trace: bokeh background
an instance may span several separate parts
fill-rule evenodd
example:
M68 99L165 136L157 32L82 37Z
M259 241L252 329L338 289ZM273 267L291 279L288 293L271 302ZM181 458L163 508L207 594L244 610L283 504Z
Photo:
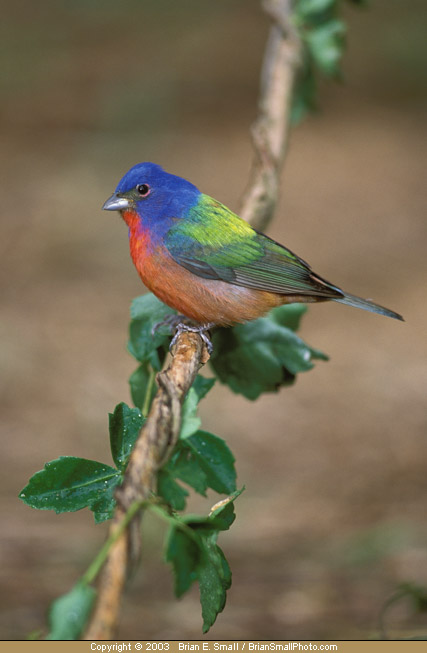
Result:
M225 610L206 638L364 638L377 635L379 609L401 581L427 584L426 295L426 122L427 8L424 0L374 0L368 9L345 8L349 29L343 84L322 84L319 101L322 110L294 130L283 176L282 199L269 233L311 262L318 272L352 292L372 298L404 314L405 324L331 303L312 307L304 318L302 336L331 357L300 377L294 387L251 403L217 386L201 408L205 428L225 438L236 455L239 483L247 486L237 505L237 522L221 541L235 576ZM1 598L0 637L21 639L45 623L48 602L70 588L103 542L106 525L95 527L89 511L60 516L31 510L17 499L18 492L45 462L64 454L110 461L106 416L120 400L130 402L127 380L136 365L126 350L129 304L143 289L129 258L126 229L118 216L99 210L124 172L137 161L152 160L185 177L236 210L248 176L252 154L248 132L255 115L260 65L269 24L256 0L174 1L17 0L2 7L1 153L1 221L2 315L0 324L2 444L1 500ZM171 573L162 560L163 525L146 519L142 566L124 598L119 636L126 638L201 638L201 621L197 587L180 601L173 599ZM387 621L392 635L413 636L427 633L426 619L405 603L392 609ZM217 499L193 504L202 511Z

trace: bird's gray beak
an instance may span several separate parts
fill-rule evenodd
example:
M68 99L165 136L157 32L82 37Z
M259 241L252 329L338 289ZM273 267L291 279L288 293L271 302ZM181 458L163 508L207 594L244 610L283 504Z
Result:
M111 197L107 199L107 200L102 207L103 210L114 211L120 211L128 209L130 207L129 200L123 197L119 197L117 193L114 193Z

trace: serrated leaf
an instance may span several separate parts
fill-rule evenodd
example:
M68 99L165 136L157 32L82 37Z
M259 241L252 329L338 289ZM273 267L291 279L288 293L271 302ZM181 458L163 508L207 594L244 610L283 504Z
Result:
M173 477L167 469L161 469L157 476L157 492L175 511L181 511L185 509L186 505L186 498L189 493L176 482Z
M174 574L176 595L181 596L191 585L195 580L199 580L200 597L204 624L203 631L207 632L216 619L219 612L223 610L226 599L226 592L231 585L231 571L223 553L217 543L219 531L228 529L234 519L234 510L233 503L243 490L238 490L226 499L216 504L208 518L197 515L187 515L177 520L171 528L168 536L166 552L166 560L172 563Z
M203 431L199 431L182 441L182 446L188 449L205 475L207 486L219 493L229 494L236 490L236 473L234 465L235 460L233 455L224 440L210 433Z
M203 625L203 633L207 632L216 620L218 614L224 609L226 601L226 592L231 586L232 577L229 565L222 550L217 544L219 531L228 530L235 519L234 504L235 499L243 492L244 488L242 488L214 506L208 519L214 530L210 531L206 530L198 531L204 545L204 553L201 558L197 571L202 609Z
M186 439L178 442L172 455L166 466L163 469L169 473L173 478L177 478L189 485L197 492L206 497L206 491L208 487L207 478L205 473L199 463L198 457L192 452L190 448L186 446Z
M149 392L148 405L150 406L157 391L157 386L155 382L152 383L150 388L151 375L149 365L146 361L140 365L132 374L129 379L129 382L132 400L135 406L136 406L142 410L145 404L147 392Z
M180 438L187 438L198 430L201 424L201 420L197 415L197 410L198 404L206 395L213 386L215 382L215 379L209 379L202 376L198 375L193 385L190 389L182 406L182 418L180 434Z
M171 458L163 469L173 477L182 480L202 495L206 496L206 491L209 487L219 493L230 494L236 490L236 472L234 466L234 457L224 440L210 433L202 431L198 431L192 435L179 441Z
M96 595L95 589L89 586L79 583L73 587L71 591L54 601L51 606L49 614L49 619L50 631L46 638L48 640L74 640L78 639L84 628L90 615Z
M219 379L228 385L234 392L242 394L249 399L255 400L262 392L276 392L281 386L293 384L297 373L309 370L313 367L313 359L329 360L325 354L309 346L290 329L280 323L286 313L280 311L257 320L236 326L232 329L220 329L213 334L213 352L210 359L210 363ZM293 327L296 322L291 320Z
M161 363L159 352L163 349L167 351L170 339L170 334L165 333L165 330L159 329L152 335L152 329L156 324L163 321L167 316L175 313L175 311L164 304L151 293L138 297L132 302L131 307L130 340L128 344L128 350L134 357L142 363L149 362L157 372L161 367Z
M338 19L334 19L313 28L306 33L306 42L310 52L318 68L326 75L330 76L337 75L340 70L340 62L344 48L345 40L346 27L344 23Z
M133 447L137 439L145 420L139 408L131 408L123 402L122 402L115 407L114 412L109 414L109 422L110 444L113 459L118 468L123 470L126 466Z
M169 533L167 541L165 557L166 561L172 563L174 574L174 591L176 596L179 597L185 593L197 579L197 567L199 563L201 555L201 547L199 541L189 536L189 534L178 528L172 528Z
M226 591L231 587L231 573L230 568L222 551L216 543L216 535L213 534L206 537L203 537L205 548L197 569L197 573L199 584L200 596L200 600L202 608L203 628L203 633L206 633L214 623L219 613L224 609L226 601Z
M103 521L102 515L110 514L115 504L113 493L115 487L122 481L122 476L118 470L109 466L96 461L73 457L61 457L46 464L44 469L33 475L25 488L21 491L19 498L33 508L45 510L54 510L57 514L65 512L72 512L87 507L94 511L97 521Z

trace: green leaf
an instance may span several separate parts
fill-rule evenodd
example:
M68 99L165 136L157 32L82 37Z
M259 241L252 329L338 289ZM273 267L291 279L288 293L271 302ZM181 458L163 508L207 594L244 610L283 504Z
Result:
M184 510L186 506L186 498L189 493L176 482L173 477L167 469L163 469L159 471L157 478L157 492L174 510L179 511Z
M182 441L182 446L188 449L192 456L192 459L197 461L198 465L205 474L207 486L219 493L230 494L236 490L236 473L234 465L234 457L224 440L210 433L203 431L199 431Z
M192 388L198 396L198 400L201 401L205 397L215 384L215 378L206 378L199 374L196 378L193 384Z
M208 487L207 478L205 473L201 467L197 456L193 454L191 450L186 444L186 439L178 442L172 455L166 466L163 469L170 474L173 478L177 478L189 485L197 492L206 497L206 491Z
M179 597L185 593L197 579L197 569L201 555L201 543L195 538L190 536L187 531L176 528L171 528L167 540L165 557L166 561L172 563L174 574L174 591L176 596Z
M208 519L214 530L198 532L204 544L204 551L197 570L202 608L203 626L203 632L206 633L214 623L218 614L224 609L226 600L226 591L230 588L232 579L230 568L222 550L216 543L219 531L228 530L235 519L234 504L235 499L243 492L244 488L242 488L214 506Z
M78 639L84 628L89 618L96 595L95 588L79 583L73 587L71 591L54 601L51 606L49 614L49 619L50 631L46 638L48 640L74 640Z
M203 626L203 633L206 633L215 622L218 614L224 609L226 601L226 591L231 587L231 573L230 568L222 551L216 543L217 534L214 533L207 536L202 536L204 541L204 550L197 569L197 574L199 582L200 598L202 608Z
M226 600L226 592L231 585L231 571L223 552L217 544L219 531L228 530L235 518L233 501L242 493L243 489L235 492L229 497L215 506L207 519L203 520L192 517L184 518L188 526L192 527L201 541L201 556L196 570L199 583L200 597L203 621L203 633L207 632L215 621L217 616L224 608Z
M337 0L298 0L296 7L296 12L301 16L305 18L309 17L313 14L321 13L335 7Z
M189 485L197 492L206 497L206 491L209 487L219 493L229 494L236 490L236 473L234 465L234 457L224 440L210 433L202 431L198 431L185 439L181 439L178 443L171 458L163 469L170 474L173 478L177 478Z
M295 303L293 304L283 305L271 310L269 314L270 318L276 323L293 331L297 331L299 329L302 317L307 311L307 305L300 303Z
M317 66L325 75L330 76L337 75L340 71L340 62L345 43L346 25L338 19L334 19L313 28L306 34L306 41L310 52Z
M89 506L94 514L95 523L97 524L112 518L113 516L116 504L113 492L115 485L111 490L104 493L98 501Z
M317 85L312 63L306 56L307 62L297 76L293 91L291 111L291 121L293 125L300 123L308 114L315 111L317 107L316 102L316 97Z
M188 437L198 430L201 424L201 420L197 414L197 409L199 401L199 398L194 388L190 388L182 407L182 418L180 434L180 438L184 438Z
M226 592L231 585L231 571L222 551L216 542L220 530L227 530L235 519L233 503L243 490L239 490L214 506L210 515L206 517L191 515L175 519L168 535L166 551L166 560L172 563L175 582L175 595L180 596L187 591L195 580L199 581L200 597L202 608L203 624L203 632L207 632L215 621L219 612L223 610L226 599Z
M309 113L316 110L317 78L319 72L330 77L340 78L340 64L345 44L346 27L344 22L338 19L339 11L344 3L337 0L296 0L293 4L293 11L292 20L300 35L302 44L301 53L301 63L294 86L292 97L291 120L293 124L300 122ZM369 0L350 0L354 5L364 6L369 4Z
M148 407L151 406L152 401L157 391L157 386L155 382L151 383L151 374L149 364L146 362L140 365L132 374L129 379L129 383L130 387L132 400L135 406L136 406L142 410L147 402ZM149 395L147 399L147 391Z
M128 346L129 352L138 360L142 363L149 362L157 372L161 369L161 360L159 354L160 351L168 349L170 338L170 334L166 335L163 329L158 329L152 336L152 329L158 323L163 321L167 316L175 313L175 311L164 304L152 294L148 293L135 299L132 303L131 308L130 339Z
M255 400L262 392L276 392L281 386L293 384L297 373L309 370L313 367L313 359L329 360L326 355L308 345L292 331L295 327L297 312L289 311L290 329L285 326L288 307L281 307L265 317L237 326L232 329L220 329L213 334L213 352L210 359L210 363L221 382L226 383L234 392L242 394L249 399Z
M215 379L208 379L200 375L198 375L193 385L190 389L183 404L182 411L182 418L180 434L180 438L187 438L198 430L201 424L201 420L197 415L197 410L198 404L206 395L213 386L215 382Z
M188 514L178 518L179 524L184 524L192 529L196 533L228 530L235 519L234 508L234 501L241 495L245 488L244 487L239 490L237 490L230 495L216 503L212 508L210 513L207 517L193 514Z
M19 498L33 508L44 510L54 510L57 514L65 512L73 512L88 507L94 512L95 520L98 522L108 518L114 508L115 502L113 494L115 487L123 480L120 472L116 469L95 461L73 457L61 457L46 464L44 469L33 475L25 488L21 491Z
M115 407L114 412L109 414L109 422L110 444L113 459L117 467L122 470L126 467L130 454L145 420L139 408L131 408L122 402Z
M242 493L246 489L243 487L239 490L234 491L231 495L215 504L211 510L209 517L210 520L217 530L228 530L235 519L234 502Z

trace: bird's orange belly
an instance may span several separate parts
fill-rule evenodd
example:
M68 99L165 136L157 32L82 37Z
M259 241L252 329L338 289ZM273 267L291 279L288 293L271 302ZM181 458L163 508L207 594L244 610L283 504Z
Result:
M248 321L264 315L270 308L286 303L286 298L277 294L243 287L217 280L204 279L193 274L175 262L163 247L147 256L141 256L141 245L136 257L132 251L133 260L144 285L156 295L163 302L199 324L212 323L225 326Z

